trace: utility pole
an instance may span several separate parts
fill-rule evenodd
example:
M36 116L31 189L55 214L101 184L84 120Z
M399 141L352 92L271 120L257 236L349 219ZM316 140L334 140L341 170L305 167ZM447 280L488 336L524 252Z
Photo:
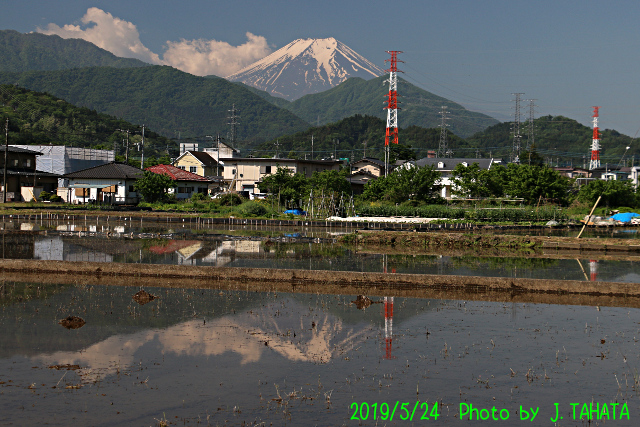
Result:
M130 130L128 129L126 130L121 130L121 132L125 132L126 134L126 139L125 158L125 163L129 164L128 163L129 159L129 138Z
M141 150L141 169L144 169L144 157L145 133L145 126L143 123L142 127L142 131Z
M5 127L5 147L4 168L3 191L3 203L7 203L7 175L8 153L9 146L8 141L8 135L9 119L7 116Z
M314 136L312 133L311 142L311 158L313 161L314 157Z
M276 148L276 151L275 158L280 158L278 157L279 155L279 140L277 140L274 144Z
M364 146L363 158L366 158L366 152L368 141L365 141L362 143Z

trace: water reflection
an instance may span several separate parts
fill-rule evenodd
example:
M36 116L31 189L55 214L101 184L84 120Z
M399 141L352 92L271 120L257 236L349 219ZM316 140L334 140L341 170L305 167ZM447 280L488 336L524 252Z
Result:
M233 239L222 237L213 239L193 238L178 239L157 237L147 238L79 236L73 234L61 236L5 233L3 237L3 258L53 260L212 266L220 267L257 268L378 272L389 274L397 273L532 278L567 280L640 282L640 263L633 258L621 260L610 259L600 260L579 257L574 259L559 259L521 256L517 257L421 255L395 255L358 252L339 244L325 243L290 243L268 239L251 238Z
M531 425L547 425L556 403L568 425L589 424L572 419L570 402L616 402L628 404L631 419L616 420L615 425L635 425L640 405L634 373L640 364L637 339L637 309L581 307L373 297L366 307L351 303L366 296L309 294L283 294L210 290L148 289L159 297L141 307L131 298L140 288L74 287L4 284L9 287L0 312L0 387L3 408L0 418L2 424L101 425L151 425L165 418L182 425L247 425L359 425L351 419L353 402L441 402L439 424L469 425L459 417L459 402L472 403L474 407L505 408L517 419L519 406L540 408L539 418ZM66 330L51 320L82 312L87 324L80 329ZM364 425L412 425L409 421L373 422L371 415ZM40 292L25 300L15 296L36 286ZM70 372L48 368L69 366Z
M214 319L209 321L197 320L185 321L162 330L147 330L128 335L118 334L78 351L64 351L36 356L32 360L45 364L78 364L82 366L81 374L84 381L92 382L101 377L116 374L120 367L133 365L136 360L136 354L144 347L149 347L159 354L166 355L198 357L210 357L232 352L238 356L241 365L259 362L266 352L274 352L292 362L329 363L335 356L346 356L354 348L362 343L372 328L367 325L361 325L357 328L346 326L342 320L331 314L323 315L309 323L302 306L295 301L285 301L287 308L286 314L273 316L274 307L270 305L252 310L246 313Z

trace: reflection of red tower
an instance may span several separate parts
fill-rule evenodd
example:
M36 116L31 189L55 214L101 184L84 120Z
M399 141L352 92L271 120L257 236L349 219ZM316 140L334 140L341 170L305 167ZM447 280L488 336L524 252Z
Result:
M590 268L590 280L592 281L596 281L597 279L597 260L590 260L590 264L589 262Z
M392 352L392 346L393 334L392 330L393 320L393 311L394 297L384 297L385 324L385 359L393 359Z

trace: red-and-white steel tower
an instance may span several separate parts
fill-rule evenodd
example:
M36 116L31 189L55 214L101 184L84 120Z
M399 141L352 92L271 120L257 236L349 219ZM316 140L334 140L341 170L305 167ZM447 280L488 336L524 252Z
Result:
M387 117L387 124L385 138L385 176L387 175L389 156L389 144L391 143L398 144L398 130L397 115L398 105L397 82L397 72L402 72L397 69L397 62L404 62L397 59L398 54L403 52L401 51L385 51L392 56L390 59L385 60L385 62L390 62L390 68L385 71L389 72L389 90L387 104L386 108L388 112Z
M592 170L600 167L600 139L601 135L598 128L599 108L598 106L594 106L593 121L593 134L591 150L591 157L589 169Z

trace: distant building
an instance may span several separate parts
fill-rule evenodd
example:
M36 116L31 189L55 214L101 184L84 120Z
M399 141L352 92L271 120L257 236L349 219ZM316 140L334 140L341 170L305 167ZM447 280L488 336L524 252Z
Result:
M63 146L41 145L16 145L15 147L41 152L37 159L36 170L42 172L46 172L58 175L63 175L73 172L109 163L115 161L115 155L113 150L102 150Z
M220 161L217 162L209 153L197 151L186 151L179 156L173 163L173 166L178 168L204 177L215 176L220 176L224 167L223 163Z
M204 148L203 151L209 154L212 158L217 159L227 159L231 158L240 157L240 153L239 150L235 149L229 145L222 142L216 142L217 147L208 148Z
M340 166L340 161L332 160L306 160L271 158L234 158L225 160L224 175L224 182L230 184L228 188L232 191L251 193L258 193L259 184L262 179L276 172L278 168L287 168L293 173L299 173L308 178L312 176L314 172L321 172L327 170L339 170Z
M28 201L38 197L41 191L55 191L57 184L57 179L58 175L45 172L39 172L36 170L37 158L40 154L38 150L22 148L21 146L9 146L7 153L7 201ZM5 154L6 148L4 144L0 150L0 171L4 171ZM3 193L5 191L3 182L3 178L0 178L0 184ZM4 200L4 194L0 194L0 201Z
M377 176L368 171L363 169L353 173L347 178L350 184L352 193L355 195L362 194L364 190L365 185L369 182L378 178L380 176Z
M352 173L366 171L372 174L377 177L384 176L385 174L385 164L383 161L373 158L365 157L352 164Z
M561 175L570 178L589 178L591 174L590 174L589 170L583 168L573 167L554 167L553 169L557 171Z

